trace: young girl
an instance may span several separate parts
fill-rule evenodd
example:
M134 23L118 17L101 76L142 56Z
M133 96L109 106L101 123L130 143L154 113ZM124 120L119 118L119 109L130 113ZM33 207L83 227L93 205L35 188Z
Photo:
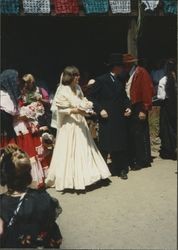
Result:
M43 141L40 135L44 132L44 131L49 132L50 120L51 122L50 104L49 97L47 91L43 88L39 88L36 84L35 78L30 74L26 74L22 77L20 87L21 85L21 107L20 111L22 115L26 115L29 119L28 126L29 124L29 129L33 135L34 144L35 144L38 155L39 158L44 172L46 172L46 170L49 166L51 155L51 151L47 161L43 159L42 160L42 155L46 154L47 152L43 152L46 151L50 152L44 148Z
M38 128L47 126L48 127L49 127L51 118L50 109L50 105L49 96L47 92L44 88L39 88L36 84L35 78L30 74L26 74L22 77L21 81L21 85L23 86L22 96L21 94L22 105L25 106L37 103L41 104L44 108L44 110L43 114L38 116L38 125L37 123Z
M62 240L62 237L59 229L55 221L62 210L59 205L57 200L53 198L44 190L34 190L27 187L31 184L32 178L30 173L31 169L31 164L28 156L14 144L9 144L8 146L1 150L0 167L0 173L1 177L0 182L1 186L7 185L8 191L5 193L0 195L1 204L0 217L0 223L1 245L2 248L34 248L38 247L53 248L59 248Z

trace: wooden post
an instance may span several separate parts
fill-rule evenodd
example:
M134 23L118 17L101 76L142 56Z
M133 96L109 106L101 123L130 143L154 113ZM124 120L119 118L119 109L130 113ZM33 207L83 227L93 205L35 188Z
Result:
M132 18L131 18L128 31L127 40L128 49L128 53L134 55L136 57L138 56L138 52L137 39L137 21L135 17L134 17Z

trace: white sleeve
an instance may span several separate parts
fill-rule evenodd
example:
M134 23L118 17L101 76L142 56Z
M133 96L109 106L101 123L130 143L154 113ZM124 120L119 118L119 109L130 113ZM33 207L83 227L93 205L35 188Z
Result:
M14 104L8 93L2 90L0 92L0 109L3 110L8 113L12 115L13 116L17 114L17 109Z
M161 100L165 100L166 96L166 92L165 87L166 87L167 77L163 77L159 82L157 94L157 98Z
M58 109L58 112L61 113L69 115L73 107L71 106L70 102L66 96L61 94L59 94L56 98L56 105Z

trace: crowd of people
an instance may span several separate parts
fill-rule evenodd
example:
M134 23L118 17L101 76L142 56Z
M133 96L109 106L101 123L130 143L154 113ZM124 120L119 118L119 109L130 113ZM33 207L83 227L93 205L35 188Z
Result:
M94 184L103 179L107 180L110 176L117 176L124 180L128 179L129 170L138 170L144 168L151 167L152 160L149 130L148 113L159 99L160 111L160 137L161 141L160 158L177 160L176 125L177 106L176 102L177 88L176 63L174 59L167 59L162 68L150 73L143 67L139 66L139 60L130 54L123 54L113 53L108 60L108 70L105 74L90 80L82 90L80 86L80 70L74 66L68 66L63 70L54 96L51 101L48 91L44 88L39 87L33 75L29 74L20 77L17 71L12 69L4 70L0 75L0 87L1 141L0 146L1 150L0 167L1 180L0 185L7 187L7 192L1 195L0 233L2 237L2 247L34 247L38 246L51 247L59 247L62 240L61 233L55 221L61 210L59 203L44 190L48 187L54 187L58 192L66 189L85 190L87 186ZM111 164L107 164L110 159Z

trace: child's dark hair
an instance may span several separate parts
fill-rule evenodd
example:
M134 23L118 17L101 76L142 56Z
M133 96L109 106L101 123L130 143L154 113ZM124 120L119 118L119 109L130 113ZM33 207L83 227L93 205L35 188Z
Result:
M13 192L14 191L24 191L27 187L27 186L31 184L32 180L31 173L31 165L30 160L26 153L21 150L16 144L9 144L9 145L2 149L1 148L0 165L0 185L4 186L7 185L9 191Z

